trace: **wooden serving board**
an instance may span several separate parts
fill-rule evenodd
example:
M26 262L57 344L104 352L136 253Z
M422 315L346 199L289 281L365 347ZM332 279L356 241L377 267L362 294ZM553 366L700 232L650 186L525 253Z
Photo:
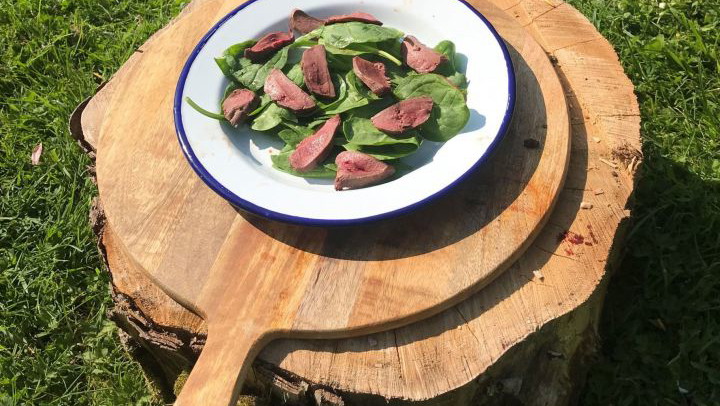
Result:
M531 70L539 61L528 61L517 66L519 103L512 130L491 162L448 197L407 217L368 226L342 229L305 228L266 221L239 213L205 186L186 163L175 138L171 112L176 77L195 43L214 22L239 3L219 0L195 1L171 26L155 35L113 81L113 93L108 95L99 135L97 172L100 194L114 238L135 265L144 270L169 295L200 314L208 323L208 342L177 404L229 403L233 400L246 367L265 342L275 337L333 337L367 333L413 321L447 308L489 282L526 248L547 219L561 187L567 166L570 145L568 115L562 88L552 69ZM531 136L540 142L541 149L523 148L524 139Z

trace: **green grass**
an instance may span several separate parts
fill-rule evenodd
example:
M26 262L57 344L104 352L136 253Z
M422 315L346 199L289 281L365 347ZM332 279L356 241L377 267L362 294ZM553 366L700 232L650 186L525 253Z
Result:
M106 404L155 403L144 383L139 369L120 348L114 325L104 316L110 303L106 276L102 271L87 217L90 201L97 191L86 175L89 161L70 138L65 125L71 110L102 81L108 79L136 47L180 10L180 2L156 0L0 0L0 261L0 404ZM628 253L610 287L601 329L603 348L589 377L582 403L590 405L708 405L720 403L720 134L720 2L716 0L678 1L640 1L572 0L614 44L632 81L636 84L642 111L645 163L636 193L635 224L626 248ZM46 149L39 166L31 166L29 159L33 147L41 141Z
M641 108L644 166L636 191L635 224L627 244L627 256L611 283L601 328L603 343L601 357L589 375L583 404L602 405L720 405L720 31L720 1L633 1L573 0L574 4L588 16L617 49L626 71L635 84Z
M152 0L80 0L48 1L0 0L0 184L0 404L108 404L148 403L149 397L140 370L120 348L115 326L105 317L109 301L107 275L102 271L93 236L88 224L89 204L98 191L89 179L86 167L91 162L70 138L67 129L67 119L75 106L94 91L100 81L107 80L143 41L179 11L179 5L170 1ZM43 142L45 152L38 167L30 165L29 154L38 142Z

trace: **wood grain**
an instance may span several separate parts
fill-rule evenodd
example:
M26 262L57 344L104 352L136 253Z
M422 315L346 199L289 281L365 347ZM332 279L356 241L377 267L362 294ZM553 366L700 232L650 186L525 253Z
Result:
M257 331L253 341L280 335L340 335L369 331L436 312L488 282L525 247L546 218L562 182L569 144L567 114L561 87L543 53L529 54L525 62L531 66L547 65L542 69L518 68L518 76L525 75L520 93L524 96L523 120L513 122L513 134L498 152L496 159L452 196L409 217L369 227L339 230L307 229L241 216L199 182L183 160L172 133L171 116L156 118L148 125L141 117L149 111L169 111L170 100L151 86L170 87L170 83L149 73L150 66L167 76L170 62L181 65L188 50L163 49L163 35L190 35L186 31L199 30L203 20L195 15L217 11L217 7L206 8L207 1L198 4L143 47L144 53L122 72L107 104L114 113L104 116L98 154L98 177L102 199L117 241L135 262L172 296L205 317L210 325L210 348L217 348L218 359L234 362L252 352L252 343L237 355L230 346L212 343L214 330L220 338L237 329ZM522 135L531 134L542 142L543 148L537 151L522 149ZM258 320L241 309L250 309L265 316ZM427 223L440 225L428 233ZM260 299L252 292L266 292Z
M560 203L573 202L564 208L577 211L577 201L589 200L596 206L574 218L557 210L550 219L556 231L572 230L588 237L584 220L594 225L595 236L602 236L591 252L564 243L557 244L557 236L550 232L542 234L519 262L523 267L516 266L460 306L449 309L434 317L402 328L369 336L338 340L278 340L269 344L259 357L281 371L310 384L326 386L346 395L376 395L381 398L416 400L432 398L458 388L466 388L509 351L536 334L541 327L573 310L596 290L598 280L606 278L608 253L612 242L619 246L618 225L629 214L626 207L638 161L633 166L612 157L612 150L625 146L639 151L639 115L631 84L623 72L612 48L582 15L567 5L555 12L562 3L539 0L494 0L495 4L527 28L554 58L571 106L574 139L571 170ZM105 227L103 238L115 290L130 301L137 324L145 327L143 342L164 348L196 347L204 338L206 327L200 318L180 306L149 281L142 271L126 258L110 227ZM99 137L94 131L105 113L108 86L93 99L82 114L84 138L94 145ZM507 16L496 11L489 3L473 2L495 24L506 39L511 37L504 28L512 25ZM581 263L570 262L573 273L557 262L570 248L583 256L590 255L600 264L588 267ZM551 251L554 262L524 261L536 249ZM539 29L534 19L543 14L542 27L552 27L555 22L565 29L545 37L545 28ZM527 282L524 289L511 290L513 280ZM122 80L125 65L110 84ZM537 397L537 404L554 404L546 398ZM608 106L602 102L604 97L619 101ZM603 163L599 157L614 163L616 170ZM510 326L509 331L500 331L496 326ZM539 280L531 271L538 271L544 278ZM552 55L552 49L566 48ZM287 382L275 375L275 382ZM466 311L471 304L476 313ZM588 179L589 172L599 174ZM545 301L543 308L534 304ZM574 44L568 47L566 37ZM518 41L510 41L517 48Z

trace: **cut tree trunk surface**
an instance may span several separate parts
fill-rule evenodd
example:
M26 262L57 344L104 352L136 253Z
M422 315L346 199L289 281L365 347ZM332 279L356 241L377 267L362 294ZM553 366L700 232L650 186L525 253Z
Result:
M362 337L338 340L282 340L271 343L258 358L250 378L299 403L320 400L325 403L369 404L394 399L410 402L431 399L433 403L459 404L474 397L504 405L509 397L527 404L562 404L572 400L583 376L583 366L594 344L595 325L611 256L618 253L622 235L618 227L629 214L626 208L640 156L639 115L631 84L626 78L612 49L585 18L566 3L539 1L471 3L487 16L513 48L516 68L529 70L537 78L549 77L538 55L553 61L564 88L572 125L572 151L569 174L555 211L535 242L511 268L474 296L434 317L397 329ZM111 272L116 303L114 318L132 338L146 369L169 394L179 373L193 363L205 340L204 321L172 300L151 282L108 224L101 230L101 243ZM131 69L140 56L136 53L117 75L82 111L80 131L76 114L74 130L90 147L97 145L104 109L124 71ZM525 124L526 138L540 138L544 148L549 141L541 138L548 122L518 123L525 116L520 98L539 90L547 97L551 79L518 83L519 102L514 127ZM188 11L200 7L197 2L188 6Z

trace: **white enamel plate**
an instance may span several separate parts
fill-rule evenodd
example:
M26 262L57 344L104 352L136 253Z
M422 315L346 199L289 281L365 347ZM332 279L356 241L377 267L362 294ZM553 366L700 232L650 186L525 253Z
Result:
M209 31L192 52L181 74L175 95L174 114L179 141L192 167L211 188L237 207L271 219L305 225L324 226L358 224L406 213L444 194L477 168L502 137L509 124L514 104L515 86L512 65L506 47L494 29L481 14L463 1L411 0L251 0L228 14ZM413 170L391 181L357 190L334 191L332 179L307 179L280 172L272 167L271 154L282 148L282 140L253 131L246 124L236 129L200 114L184 101L188 96L200 105L216 111L228 82L214 61L228 46L275 31L287 30L290 10L299 8L314 16L320 17L362 11L372 14L386 25L413 35L430 47L445 39L453 40L465 66L469 83L467 101L471 118L461 133L445 143L424 142L420 150L402 161Z

